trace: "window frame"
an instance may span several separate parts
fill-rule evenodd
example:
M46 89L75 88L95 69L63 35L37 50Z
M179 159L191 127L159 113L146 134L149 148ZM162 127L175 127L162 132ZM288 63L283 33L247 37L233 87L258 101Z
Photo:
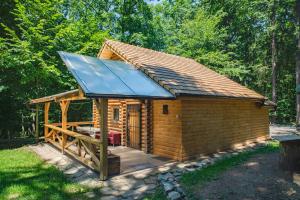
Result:
M113 107L112 111L113 109L113 114L112 119L114 123L118 123L120 120L120 107L118 106L117 106ZM117 113L117 118L118 118L116 121L116 115L115 115ZM116 109L117 111L116 113L115 111Z

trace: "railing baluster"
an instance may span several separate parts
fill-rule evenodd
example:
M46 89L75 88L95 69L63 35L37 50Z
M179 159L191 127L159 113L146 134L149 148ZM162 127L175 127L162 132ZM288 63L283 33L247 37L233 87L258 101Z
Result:
M81 140L78 140L78 153L79 157L82 157L81 146Z
M64 149L65 145L65 140L64 139L65 137L63 131L62 133L62 143L61 141L62 147L62 154L64 154L64 153L65 147Z
M60 128L61 127L54 126L51 124L47 124L44 126L47 126L53 133L51 136L49 133L49 137L48 140L62 151L62 154L67 153L72 156L76 159L92 168L93 169L99 171L100 159L97 157L99 156L96 149L100 147L101 142L97 139L72 131ZM72 137L74 140L68 143L67 140L64 144L63 139L68 137ZM75 143L77 148L74 149ZM85 143L85 147L81 146ZM92 158L92 160L90 160L90 155ZM73 141L76 140L78 141ZM96 147L95 149L93 148Z

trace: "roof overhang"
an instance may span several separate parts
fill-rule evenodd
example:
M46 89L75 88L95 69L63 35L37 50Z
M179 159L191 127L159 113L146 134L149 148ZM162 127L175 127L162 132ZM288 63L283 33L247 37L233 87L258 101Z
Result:
M76 89L74 90L69 91L61 93L60 93L53 95L43 97L35 99L30 100L29 103L30 104L36 104L50 102L52 101L57 102L64 100L82 100L86 99L86 98L80 89Z
M167 90L150 78L145 74L131 65L122 61L100 59L93 57L59 51L59 54L66 65L84 92L85 97L92 98L127 98L150 99L175 99L175 96Z

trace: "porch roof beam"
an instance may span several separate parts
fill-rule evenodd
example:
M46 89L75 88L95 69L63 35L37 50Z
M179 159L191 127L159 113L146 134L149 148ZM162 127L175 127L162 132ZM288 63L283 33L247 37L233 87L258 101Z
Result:
M83 91L80 89L76 89L74 90L69 91L61 93L60 93L53 95L39 98L30 100L29 103L30 104L36 104L49 102L53 101L57 102L65 100L73 101L76 100L83 100L87 99L84 95Z

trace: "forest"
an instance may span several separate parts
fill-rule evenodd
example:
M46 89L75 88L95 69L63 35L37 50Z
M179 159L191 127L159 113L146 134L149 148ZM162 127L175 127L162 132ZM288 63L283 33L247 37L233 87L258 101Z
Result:
M108 38L164 52L191 58L232 79L264 95L277 104L277 109L271 112L270 117L273 123L284 124L296 124L296 65L297 37L299 30L299 21L297 21L296 0L164 0L160 1L126 0L1 0L0 8L0 138L30 135L33 118L33 110L27 105L29 99L40 97L66 91L78 87L59 57L57 51L64 51L96 56L104 40ZM81 107L77 107L77 115L80 111Z

